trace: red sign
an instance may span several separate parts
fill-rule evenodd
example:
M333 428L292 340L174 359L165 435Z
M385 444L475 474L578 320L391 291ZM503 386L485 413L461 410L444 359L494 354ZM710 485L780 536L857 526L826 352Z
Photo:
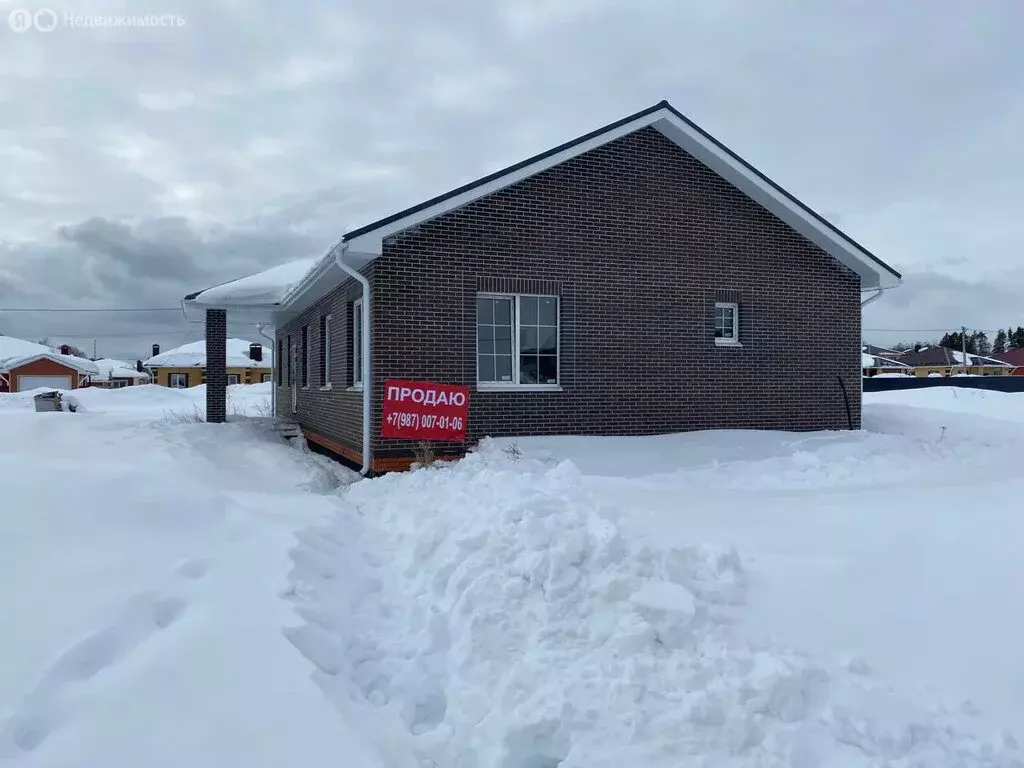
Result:
M385 438L415 439L428 441L465 442L468 417L469 387L425 382L394 380L385 380L381 436Z

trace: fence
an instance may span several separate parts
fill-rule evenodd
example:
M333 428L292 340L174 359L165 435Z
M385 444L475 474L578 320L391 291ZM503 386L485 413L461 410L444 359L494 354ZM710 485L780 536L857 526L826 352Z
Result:
M879 392L905 390L932 387L958 387L1016 393L1024 393L1024 376L956 376L952 377L863 377L863 392Z

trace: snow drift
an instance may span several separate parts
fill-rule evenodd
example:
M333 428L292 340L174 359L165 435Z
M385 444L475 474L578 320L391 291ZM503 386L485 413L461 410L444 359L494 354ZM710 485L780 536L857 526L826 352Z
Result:
M287 634L317 668L316 680L351 720L375 723L381 749L396 764L473 768L535 768L694 764L707 766L1011 765L1012 737L1004 734L968 735L957 713L932 712L901 700L869 677L862 661L814 659L781 647L738 641L730 627L746 596L747 574L737 553L705 545L678 548L641 546L622 536L609 509L588 493L572 463L514 462L492 446L456 465L356 484L347 494L354 508L327 527L305 533L293 554L292 594L306 623ZM403 744L423 763L401 761Z

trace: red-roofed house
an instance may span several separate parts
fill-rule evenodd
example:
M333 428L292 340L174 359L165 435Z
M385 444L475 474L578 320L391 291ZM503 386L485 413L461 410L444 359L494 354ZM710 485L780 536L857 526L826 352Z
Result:
M1001 353L993 354L992 357L1010 365L1015 366L1011 375L1024 375L1024 348L1016 348Z

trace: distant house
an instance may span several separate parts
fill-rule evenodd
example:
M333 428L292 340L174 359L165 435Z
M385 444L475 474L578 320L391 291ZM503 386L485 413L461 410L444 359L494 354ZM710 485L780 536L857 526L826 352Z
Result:
M1024 348L1015 348L1002 353L993 354L992 357L1013 367L1012 375L1024 375Z
M153 345L153 356L144 362L154 384L174 388L188 388L206 383L206 341L196 341L162 353L158 345ZM272 380L272 352L259 344L240 339L231 338L226 340L227 385L268 382Z
M56 350L44 345L11 337L0 336L0 392L22 392L40 388L67 390L83 387L89 376L98 373L97 367L90 360L72 355L67 344Z
M867 377L898 374L903 375L913 375L913 370L908 364L886 357L869 350L876 350L881 349L870 345L864 345L862 352L862 375Z
M1012 366L998 359L968 353L965 357L962 351L939 346L922 346L902 353L899 357L899 361L911 366L915 376L948 376L960 374L981 375L1008 375L1012 370Z
M99 373L89 377L88 386L112 389L150 383L150 374L142 370L137 370L142 365L133 365L124 361L113 359L99 359L91 362L99 369Z
M385 396L427 404L425 391L389 385L389 380L434 383L468 390L465 440L470 444L486 436L559 435L636 435L707 429L858 429L860 422L861 293L897 287L901 275L663 101L451 191L348 232L315 265L297 277L286 264L287 291L269 290L269 276L254 276L184 296L186 312L205 311L208 343L218 358L228 314L275 326L277 357L276 413L297 425L310 443L374 472L408 467L419 446L411 430L396 436L384 422ZM223 421L226 401L217 359L207 392L207 420ZM438 455L459 455L467 443L439 439ZM794 350L829 350L823 356Z
M869 344L864 344L862 348L863 353L892 360L896 359L902 353L898 350L892 349Z

